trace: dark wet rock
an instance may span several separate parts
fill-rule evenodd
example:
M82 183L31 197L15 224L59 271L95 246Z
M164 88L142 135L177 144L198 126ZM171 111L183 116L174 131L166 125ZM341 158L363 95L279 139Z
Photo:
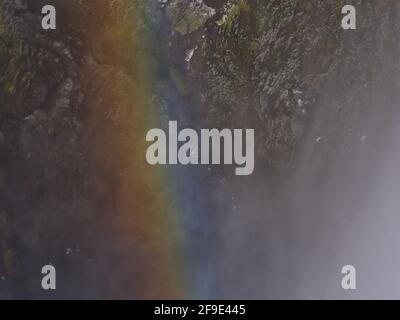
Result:
M194 33L176 37L175 56L179 53L183 60L189 56L191 60L186 64L188 81L198 88L197 95L199 102L197 107L202 118L220 127L244 126L258 128L258 151L261 158L273 163L291 160L296 147L307 135L313 122L322 108L330 108L335 119L324 133L345 140L349 138L344 132L361 130L362 122L368 118L367 102L376 91L371 91L372 87L380 86L370 75L377 72L393 86L397 86L398 72L393 69L397 62L399 46L394 44L394 52L383 39L391 43L390 35L398 32L397 14L400 6L394 1L373 2L358 5L358 30L354 32L341 30L341 5L336 1L268 1L237 0L233 1L219 1L215 16L209 20ZM173 25L183 19L171 17ZM331 101L326 101L327 95ZM379 64L379 71L375 69Z

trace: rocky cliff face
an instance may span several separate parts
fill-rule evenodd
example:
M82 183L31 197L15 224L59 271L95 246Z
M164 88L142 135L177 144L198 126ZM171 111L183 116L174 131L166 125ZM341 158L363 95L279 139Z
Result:
M41 266L51 263L61 266L57 271L65 274L55 297L165 297L178 295L178 285L168 284L175 279L167 273L161 275L154 270L151 277L145 278L142 274L154 264L163 265L163 254L158 246L168 246L168 240L158 239L162 244L151 243L150 227L135 227L152 208L138 204L140 198L146 197L147 188L158 189L154 184L148 186L143 180L147 169L141 170L137 160L143 135L142 128L145 117L141 117L132 102L140 100L137 88L146 86L145 76L151 77L151 71L141 67L141 50L147 53L146 38L138 46L135 33L147 32L142 12L155 5L144 6L141 2L85 1L51 1L58 11L58 29L50 33L41 29L41 8L47 1L2 1L1 6L1 125L2 138L1 161L2 174L1 195L1 295L5 297L46 297L39 287ZM102 277L107 278L113 269L123 275L118 281L97 281ZM137 212L132 223L123 230L131 211ZM134 58L127 56L127 48L137 46ZM125 182L123 175L134 175L133 181ZM150 206L157 206L157 200L154 196ZM138 9L137 19L129 13ZM145 288L156 286L157 290L151 292Z
M60 35L48 36L41 29L39 17L34 2L18 1L2 1L1 6L2 15L1 30L2 47L1 102L1 128L4 138L1 157L3 177L1 189L2 199L2 272L3 278L2 295L6 297L17 295L28 296L31 278L28 274L37 267L36 263L42 259L40 247L48 248L62 246L66 235L74 229L68 226L68 211L73 208L60 208L60 202L73 202L74 194L81 192L82 180L78 178L85 169L85 163L81 143L81 121L78 116L82 100L82 95L78 79L78 68L71 52L71 46L67 44L67 39ZM48 234L59 235L58 240L52 241L41 233L43 223L49 227Z
M222 126L242 125L259 127L259 154L265 160L273 162L291 158L299 142L311 128L311 124L322 108L330 109L337 126L327 126L324 130L330 131L334 139L342 138L347 141L352 135L344 137L344 132L359 130L358 126L371 114L369 102L377 90L369 90L378 86L377 82L387 81L385 90L396 85L397 71L393 68L398 58L398 46L395 40L398 29L398 4L392 1L376 3L371 2L358 4L358 32L346 32L341 29L341 9L346 2L339 1L217 1L203 1L203 7L208 3L215 11L214 15L190 34L182 33L179 25L174 27L177 50L186 52L187 76L195 87L201 89L197 93L200 101L198 107L204 118L213 120L215 125ZM170 13L171 18L182 22L181 16ZM174 8L180 1L172 1L170 6Z
M333 155L350 153L369 143L374 145L385 138L386 132L371 129L371 123L391 127L395 119L399 89L399 2L394 0L368 1L345 1L357 5L358 31L345 31L340 28L342 1L292 0L186 0L146 1L76 0L72 1L0 0L0 297L43 297L36 284L40 282L40 266L50 262L57 263L68 276L57 294L61 297L151 297L182 296L180 289L166 289L156 293L143 293L141 286L157 286L165 273L149 281L136 277L134 283L124 284L134 269L139 275L151 264L147 244L139 239L142 231L134 229L122 231L108 222L120 199L114 191L121 186L120 173L131 170L129 163L141 151L131 146L131 135L143 141L141 120L130 104L132 88L139 87L150 95L166 110L173 110L174 117L184 124L207 128L256 128L256 176L248 181L250 191L257 186L268 191L271 183L259 183L266 177L281 186L288 182L286 170L295 170L306 162L311 165L300 174L319 176L328 167ZM47 32L40 28L40 7L49 2L57 7L59 25L57 31ZM113 271L125 274L120 283L99 284L97 278L108 277ZM217 295L226 298L229 287L220 283ZM235 186L240 183L223 173L232 183L235 195L241 194ZM264 288L251 292L255 296L267 297ZM272 224L277 228L288 223L277 218ZM222 234L220 244L214 244L218 250L225 250ZM136 184L125 186L140 191L140 178ZM233 268L227 277L235 278L239 271ZM145 77L151 77L151 89L147 88ZM133 57L127 47L138 53ZM261 220L262 227L271 216ZM256 235L264 233L256 228Z

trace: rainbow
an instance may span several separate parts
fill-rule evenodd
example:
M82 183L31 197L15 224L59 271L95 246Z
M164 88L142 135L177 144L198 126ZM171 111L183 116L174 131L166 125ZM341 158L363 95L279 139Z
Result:
M110 173L114 182L113 207L113 216L108 227L118 236L118 244L124 249L123 256L132 257L124 260L123 273L115 286L124 288L130 297L144 299L181 299L194 297L183 248L186 235L182 220L183 211L174 184L174 174L171 170L154 167L147 164L145 156L148 144L145 140L146 132L151 128L159 127L163 116L160 104L155 97L154 90L157 74L157 63L154 57L153 50L157 44L152 40L151 29L147 27L143 13L143 1L122 1L114 2L106 1L110 6L110 17L104 25L90 25L86 40L90 44L91 50L97 54L94 58L86 57L83 74L89 81L84 82L84 89L90 98L85 106L88 111L85 124L90 132L98 132L90 137L91 152L95 165ZM104 93L99 97L95 97L98 92ZM98 10L105 10L100 5Z

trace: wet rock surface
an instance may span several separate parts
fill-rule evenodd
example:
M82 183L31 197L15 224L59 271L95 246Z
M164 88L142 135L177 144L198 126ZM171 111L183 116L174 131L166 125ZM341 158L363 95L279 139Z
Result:
M124 40L108 34L110 27L120 28L112 35L123 36L125 27L135 32L134 22L124 20L123 14L142 7L136 3L101 1L92 2L84 1L51 1L56 7L59 14L59 28L54 33L41 30L40 9L47 1L3 1L1 5L2 20L1 25L1 126L2 136L1 163L2 173L1 196L2 222L0 272L3 278L0 295L6 298L18 297L27 298L48 296L39 288L42 266L50 263L60 266L57 271L63 274L60 289L52 297L92 297L145 297L146 280L139 273L150 267L151 243L141 244L143 234L139 231L124 235L109 220L123 219L115 205L117 200L114 194L120 186L119 176L129 168L135 146L127 137L132 134L124 123L132 114L129 98L133 86L138 87L129 71L138 62L129 60L125 49L118 47ZM113 268L125 275L116 280L98 281L100 277L106 279ZM162 296L163 286L148 296Z

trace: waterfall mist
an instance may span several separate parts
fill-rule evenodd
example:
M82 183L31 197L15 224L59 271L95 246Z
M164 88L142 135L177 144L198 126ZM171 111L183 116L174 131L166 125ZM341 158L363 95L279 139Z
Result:
M219 289L222 296L230 298L319 299L367 299L400 298L400 232L400 170L400 125L398 56L398 6L391 12L380 10L374 19L376 26L366 25L366 18L360 21L360 33L342 34L338 46L344 48L337 60L338 69L322 88L304 134L297 146L289 165L266 169L262 158L256 161L255 177L245 180L236 180L230 188L233 196L235 209L226 214L226 219L221 226L221 246L218 251L219 261ZM342 275L341 270L344 265L353 265L357 272L357 290L343 290L341 286ZM389 42L382 39L388 32L392 32ZM365 13L369 10L364 7L359 11Z

